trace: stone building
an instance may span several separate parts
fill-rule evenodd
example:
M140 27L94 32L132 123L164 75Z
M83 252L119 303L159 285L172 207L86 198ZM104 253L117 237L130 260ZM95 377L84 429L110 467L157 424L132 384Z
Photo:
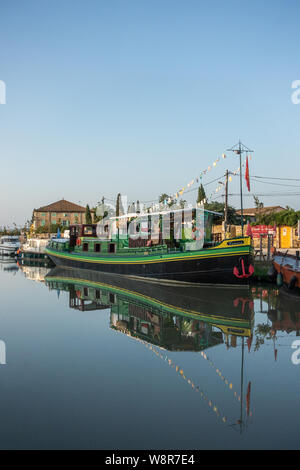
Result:
M273 213L277 213L282 211L284 208L280 206L266 206L268 207L254 208L247 208L243 209L243 213L244 219L249 220L249 222L256 222L256 221L259 216L268 215ZM241 216L241 210L237 210L236 212L239 217Z
M68 201L64 199L53 203L33 210L33 225L35 230L41 227L48 227L51 225L61 225L67 227L71 224L80 224L85 223L85 214L86 208ZM92 217L94 216L93 211L92 211Z

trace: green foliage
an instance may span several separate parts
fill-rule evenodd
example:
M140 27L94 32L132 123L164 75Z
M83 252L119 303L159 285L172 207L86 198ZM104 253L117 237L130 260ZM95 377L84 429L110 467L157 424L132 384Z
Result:
M162 193L159 197L159 203L163 204L165 200L167 200L171 197L168 194L164 193ZM173 200L169 203L166 204L170 207L174 205L177 201L173 199L171 199Z
M35 231L36 234L57 233L58 228L59 228L61 233L65 232L63 231L69 229L69 226L65 226L57 224L51 224L50 227L50 231L49 229L49 225L42 226L38 227Z
M259 350L260 346L264 344L266 338L266 340L268 340L272 339L271 330L271 326L265 323L261 323L263 324L258 324L255 330L255 345L254 350L257 351Z
M86 224L91 224L92 222L92 217L90 209L88 203L86 207L85 218Z
M0 235L11 235L9 236L16 235L20 235L21 232L15 225L13 229L8 229L4 226L3 228L0 228Z
M135 213L135 204L133 201L130 206L129 204L128 211L128 213Z
M206 200L206 194L203 186L202 183L201 184L198 189L197 203L199 203L204 200Z
M288 206L286 209L276 213L272 212L267 214L263 214L257 217L257 222L255 222L259 224L270 225L281 225L296 226L300 217L300 211L296 211L292 209Z
M121 195L122 194L118 193L116 203L116 215L117 217L121 215L122 215L122 206Z
M207 203L203 207L207 210L215 212L219 212L223 215L221 216L214 216L214 222L219 222L223 220L224 216L225 204L220 202L214 201L215 202ZM235 224L239 222L238 219L238 215L237 217L236 211L232 206L228 206L227 212L228 216L228 223L231 224Z

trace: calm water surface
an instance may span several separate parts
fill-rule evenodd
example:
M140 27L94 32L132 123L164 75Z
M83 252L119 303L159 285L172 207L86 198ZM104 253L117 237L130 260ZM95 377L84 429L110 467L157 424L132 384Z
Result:
M30 267L17 269L15 263L2 263L0 267L1 304L0 311L0 338L6 344L6 364L0 365L0 448L7 449L83 448L88 449L188 449L299 448L299 430L300 365L294 364L300 356L292 346L300 331L300 302L281 295L273 288L258 287L247 290L189 289L183 290L131 281L124 282L80 272L42 269Z

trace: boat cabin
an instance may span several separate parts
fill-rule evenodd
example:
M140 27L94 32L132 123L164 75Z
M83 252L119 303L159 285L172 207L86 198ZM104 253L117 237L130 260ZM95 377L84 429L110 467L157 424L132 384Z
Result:
M84 252L88 254L103 254L112 255L117 253L127 255L131 253L156 254L165 252L188 251L192 249L191 244L199 243L199 249L213 245L212 236L212 229L213 217L216 213L209 211L192 209L188 210L161 211L156 213L134 214L127 214L117 217L111 217L104 226L93 224L70 225L70 239L54 238L48 247L60 251Z
M19 236L11 236L5 235L7 236L2 236L0 239L0 241L1 243L14 244L19 242Z

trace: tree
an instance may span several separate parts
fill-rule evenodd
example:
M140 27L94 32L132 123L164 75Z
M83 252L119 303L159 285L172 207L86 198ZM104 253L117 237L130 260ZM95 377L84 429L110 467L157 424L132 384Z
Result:
M198 189L197 203L199 204L203 201L206 200L206 195L202 182Z
M169 194L163 193L159 196L159 201L157 201L161 204L164 204L164 202L169 200L170 198ZM176 201L175 199L171 199L171 202L167 202L167 205L170 207L174 205L175 203L176 205Z
M86 224L91 224L92 222L92 216L88 203L86 206L85 216L85 220Z
M133 201L128 207L128 213L135 213L135 204Z
M164 203L164 201L169 199L170 196L168 194L164 193L162 193L159 198L159 203Z
M263 214L261 214L258 218L258 223L260 224L271 225L279 225L296 226L300 217L300 211L296 211L288 207L288 208L279 212L271 212Z
M118 193L116 203L116 215L117 217L123 215L124 215L124 208L123 208L121 195L122 194Z
M253 197L254 199L255 207L258 209L260 209L264 207L264 204L261 202L260 202L258 197L254 195Z
M219 212L223 215L221 216L214 215L214 221L220 221L222 220L225 208L225 204L220 202L214 201L215 202L207 203L203 207L207 210L215 212ZM228 206L227 210L228 222L230 224L235 224L236 222L237 216L236 211L232 206Z
M137 200L136 207L136 213L140 213L141 212L140 209L140 204L139 200Z

